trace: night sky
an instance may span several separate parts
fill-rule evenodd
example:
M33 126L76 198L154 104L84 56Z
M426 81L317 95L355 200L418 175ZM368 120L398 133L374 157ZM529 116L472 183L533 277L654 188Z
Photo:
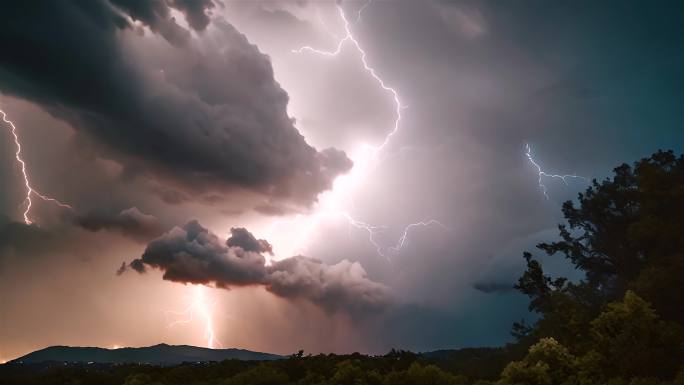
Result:
M49 345L143 346L161 343L240 348L286 354L298 351L383 353L394 347L419 351L471 346L497 346L511 341L510 324L523 318L531 320L526 298L511 288L523 270L522 252L556 237L556 225L562 221L561 204L622 163L635 161L660 149L684 150L684 9L673 1L522 1L357 1L96 0L59 2L12 2L0 11L0 108L14 125L0 123L0 363ZM580 278L562 259L540 256L551 273ZM549 175L571 175L564 181Z

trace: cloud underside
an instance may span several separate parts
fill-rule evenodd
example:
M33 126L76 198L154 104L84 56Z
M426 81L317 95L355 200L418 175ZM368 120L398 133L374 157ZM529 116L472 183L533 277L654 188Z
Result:
M122 235L133 240L143 243L155 238L163 233L163 227L159 220L154 216L142 212L136 207L131 207L116 214L100 213L95 212L83 215L76 216L72 220L75 224L84 229L90 231L95 232L103 230L117 232Z
M329 265L319 260L302 256L296 256L267 264L263 254L272 252L271 246L267 241L257 239L245 228L231 228L231 236L224 242L196 221L191 221L181 227L176 227L148 244L142 256L127 264L128 268L144 273L149 266L163 271L163 279L176 282L212 285L222 288L245 286L262 286L275 295L287 299L303 299L321 307L328 312L343 311L358 315L383 309L392 301L387 287L368 278L364 269L359 263L345 260L333 265ZM125 264L118 272L126 270Z
M219 19L210 25L211 1L169 0L165 1L96 0L85 2L8 4L0 15L5 33L0 36L3 53L0 63L0 91L38 103L53 115L70 123L76 130L78 139L96 149L98 156L114 160L123 165L127 175L142 176L165 185L164 191L178 194L246 189L297 204L310 204L321 191L329 188L335 177L351 168L351 162L343 152L331 148L319 151L307 144L287 114L288 95L275 80L270 60L228 23ZM178 24L171 13L177 11L183 13L190 30ZM201 44L192 35L200 33L211 37ZM136 36L136 31L152 31L144 37Z

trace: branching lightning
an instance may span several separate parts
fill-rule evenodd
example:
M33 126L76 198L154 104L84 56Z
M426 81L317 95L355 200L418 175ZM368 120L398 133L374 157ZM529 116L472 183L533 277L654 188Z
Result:
M446 228L443 224L434 219L409 224L404 228L401 236L394 246L388 247L383 247L377 239L378 235L387 230L387 226L370 224L352 217L348 211L341 209L342 203L340 197L347 195L351 182L359 179L359 174L363 174L369 166L370 160L375 160L388 144L393 136L398 132L402 118L402 110L406 107L401 104L399 95L395 88L388 85L385 81L369 63L367 59L367 54L359 42L352 33L351 26L341 5L337 3L337 10L344 27L344 36L339 37L331 31L319 16L319 20L328 34L338 40L335 49L331 51L322 50L309 46L304 46L291 51L297 54L308 53L328 57L334 57L340 54L345 46L349 45L358 52L361 63L364 69L374 80L381 89L386 92L393 99L395 116L392 127L379 145L375 146L364 143L362 147L366 151L354 157L354 168L351 172L351 175L340 177L328 194L328 202L318 206L319 210L305 218L299 214L293 221L276 221L272 227L285 223L292 223L306 219L307 223L297 237L296 244L301 244L302 240L307 238L323 217L334 216L344 218L350 226L367 232L370 244L376 249L377 254L385 258L391 263L389 252L398 252L405 246L409 233L413 228L437 225ZM360 22L364 10L371 4L372 0L368 0L358 11L356 21ZM368 151L371 155L369 160Z
M23 213L23 217L25 224L30 225L34 222L30 218L30 212L33 205L31 197L35 196L41 199L55 204L63 208L73 210L72 206L61 202L54 198L42 194L35 189L30 182L29 175L26 164L21 156L22 146L17 131L17 129L13 122L7 119L6 113L2 110L0 110L0 114L2 114L2 120L8 125L10 133L12 134L16 148L15 154L15 158L20 167L23 177L26 190L26 196L24 202L26 206Z
M215 301L211 302L207 299L206 292L207 288L202 285L195 285L193 288L190 302L186 308L180 311L165 311L164 313L167 318L167 322L171 318L176 318L168 322L168 327L171 328L181 325L187 325L192 323L197 315L204 324L204 335L206 339L206 346L209 348L222 348L222 344L218 340L214 329L213 318L214 309L216 305Z
M391 138L398 132L400 122L402 118L401 112L404 107L400 101L398 93L395 89L387 85L385 81L378 75L374 67L370 66L367 60L367 55L357 39L353 36L350 24L341 5L337 4L338 12L342 21L343 21L345 34L338 42L335 50L331 51L320 50L309 46L304 46L294 50L291 52L300 54L305 52L309 52L314 54L332 57L337 56L342 50L346 43L349 43L356 49L360 56L360 60L365 70L377 83L382 89L390 94L393 100L395 107L395 120L392 128L383 141L379 146L375 146L365 145L372 149L377 154L387 145ZM369 0L363 7L359 9L357 20L360 20L362 13L371 3Z
M299 233L295 244L301 244L319 223L323 218L333 216L342 218L352 227L367 232L369 241L379 255L391 262L390 253L398 253L408 242L408 237L412 230L419 227L438 226L448 229L435 218L406 225L396 243L390 247L385 246L376 238L387 230L387 226L370 224L354 218L348 211L341 209L343 206L342 197L347 196L352 183L358 182L359 177L364 175L370 166L371 160L375 160L399 130L404 107L397 91L386 83L368 62L366 53L351 31L351 26L343 9L338 3L337 8L344 27L344 36L340 37L330 31L321 19L321 22L329 35L338 40L335 50L326 51L307 46L291 51L295 53L310 53L330 57L336 56L348 45L358 52L361 64L366 72L372 77L379 87L390 96L394 104L394 119L391 128L379 145L362 144L364 151L354 158L354 169L349 175L338 178L329 194L327 203L322 205L318 211L311 215L305 216L300 215L289 221L277 221L272 224L272 228L285 223L305 222L303 229ZM207 348L223 347L216 335L213 319L216 302L207 299L207 288L202 285L194 285L189 296L189 304L180 311L164 311L170 329L198 321L203 322ZM24 222L28 225L32 224L31 211L33 205L32 196L65 208L73 210L71 206L37 191L30 181L27 166L21 155L22 147L16 127L7 117L4 111L0 110L3 120L9 127L16 146L15 158L21 169L26 189L25 210L23 214ZM361 21L362 13L372 4L370 0L357 11L356 23Z
M557 179L561 180L565 185L568 185L567 179L580 179L588 182L588 178L574 174L563 175L557 174L552 174L545 172L539 164L533 158L531 146L527 143L525 146L525 154L530 163L535 167L538 173L538 181L539 187L543 194L548 201L549 197L547 193L547 188L544 182L544 178L548 178Z
M216 303L209 303L206 298L205 288L199 284L193 291L191 301L188 307L181 311L165 311L167 318L171 316L178 318L170 323L169 328L181 324L188 324L192 322L196 313L204 321L205 329L205 336L207 339L207 345L210 349L221 345L216 337L213 324L213 309ZM27 166L21 155L22 151L22 145L15 124L7 118L7 114L2 110L0 110L3 122L7 124L9 130L13 137L16 149L15 154L15 158L20 167L26 190L26 196L24 202L26 206L23 213L23 217L25 224L29 225L33 224L30 214L33 206L32 195L45 201L53 203L63 208L73 210L73 207L54 198L48 196L37 191L31 183Z
M432 220L418 222L416 223L412 223L406 226L403 232L396 245L389 248L391 250L397 252L401 250L406 243L409 232L412 228L417 227L424 227L432 225L438 225L444 229L448 229L445 225L434 219L430 219Z

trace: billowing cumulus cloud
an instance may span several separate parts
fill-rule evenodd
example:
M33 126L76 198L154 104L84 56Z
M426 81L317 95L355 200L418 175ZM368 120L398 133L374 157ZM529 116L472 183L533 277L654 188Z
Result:
M244 228L231 229L232 236L224 243L214 234L194 220L181 227L177 227L149 243L143 255L127 266L141 273L145 272L147 266L163 270L163 279L176 282L202 284L211 284L223 288L243 286L263 286L270 292L283 298L307 300L330 312L345 311L357 314L386 307L391 301L388 288L368 278L364 269L359 263L346 260L330 265L318 260L301 256L279 260L268 266L262 253L271 251L271 246L264 240L258 240ZM123 265L116 273L120 274L126 269Z
M227 22L219 20L211 31L213 44L210 48L192 41L190 32L179 26L171 16L171 6L184 14L190 27L207 34L209 19L206 12L212 2L163 1L135 2L123 0L16 5L5 6L0 17L4 32L0 37L3 53L0 63L0 90L36 102L74 127L81 142L96 146L101 157L112 159L124 166L127 175L144 177L161 183L168 195L185 196L189 194L246 189L300 204L310 204L320 192L330 187L334 178L351 167L351 162L343 152L333 149L319 151L307 144L287 113L288 95L275 80L270 60ZM130 32L132 18L154 32L144 38ZM157 39L156 32L175 46L170 47Z
M178 25L173 17L171 17L171 10L165 2L160 0L143 2L138 1L120 0L111 0L111 3L128 14L131 19L141 22L152 30L153 32L161 34L166 40L172 44L177 45L185 44L190 37L190 32Z
M248 252L265 253L273 254L273 250L269 242L263 239L258 239L245 228L231 228L231 236L226 243L228 247L239 247Z
M215 7L213 0L170 0L169 4L174 8L180 10L185 16L186 20L191 27L196 30L203 30L209 23L208 11Z
M366 273L360 263L343 260L333 265L329 265L321 261L301 256L296 256L275 262L268 269L268 290L277 295L287 298L305 298L329 311L335 311L343 308L348 310L360 312L371 310L380 309L386 306L390 300L388 290L385 286L367 278Z
M215 6L212 0L170 0L166 1L162 0L143 1L129 0L109 0L112 4L124 11L134 20L139 21L147 26L154 32L161 34L170 43L178 45L185 44L190 37L190 33L182 27L177 24L171 13L171 7L183 13L188 24L194 29L200 31L205 29L209 23L209 17L207 11Z
M230 247L220 241L218 237L203 227L196 221L191 221L180 227L175 227L167 233L149 243L145 251L139 261L145 264L164 271L164 279L177 282L190 283L212 283L220 287L241 286L261 284L266 276L265 259L260 253L244 250L239 247ZM143 265L135 260L131 265L138 271L144 271Z

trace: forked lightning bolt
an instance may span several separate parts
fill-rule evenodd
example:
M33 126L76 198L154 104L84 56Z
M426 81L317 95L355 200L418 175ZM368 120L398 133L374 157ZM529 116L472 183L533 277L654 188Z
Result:
M196 286L193 292L191 303L187 308L180 312L170 311L165 312L166 316L185 317L169 323L169 327L181 324L186 324L192 322L196 312L204 320L205 326L205 335L207 339L207 346L210 348L221 345L215 335L213 324L212 316L214 304L209 304L206 299L205 290L202 286ZM61 207L73 210L72 206L38 192L31 184L26 163L21 156L22 150L21 142L15 124L7 118L7 114L2 110L0 110L3 122L7 124L10 132L13 137L16 149L15 154L15 158L20 167L23 177L26 190L26 195L25 202L26 206L23 216L24 222L30 226L33 222L30 218L30 212L33 205L32 196L35 196L45 201L51 202Z
M376 235L381 233L388 227L384 226L375 226L356 220L346 213L340 213L340 215L347 219L350 225L367 231L369 235L369 242L375 247L378 254L391 262L388 252L392 252L397 253L402 250L406 243L410 230L416 227L425 227L433 225L441 226L446 231L448 228L437 220L433 219L426 221L422 221L406 225L400 237L394 246L387 247L385 248L378 243L375 238Z
M172 328L179 325L186 325L192 323L195 319L195 315L198 315L204 323L205 328L204 333L207 340L206 344L208 348L222 347L222 345L216 336L213 323L213 312L216 302L209 302L206 297L206 288L202 285L194 285L193 290L189 305L181 311L165 311L164 313L168 320L171 317L178 318L169 322L168 327Z
M424 227L432 225L438 225L444 229L448 229L445 225L438 221L433 219L414 223L407 225L404 230L396 245L389 248L391 250L397 252L401 250L406 243L409 232L412 228L417 227Z
M339 3L337 6L338 12L344 24L344 28L345 34L338 42L335 50L331 51L320 50L309 46L304 46L291 51L294 53L301 53L308 52L325 56L337 56L342 50L346 42L349 43L359 52L361 62L364 68L383 90L389 93L393 100L395 107L395 118L393 126L391 130L385 137L384 141L378 146L374 146L366 145L377 153L385 147L391 138L398 132L400 122L402 118L401 111L404 108L400 102L398 92L393 88L387 85L383 79L379 76L374 68L370 66L367 60L367 55L356 38L352 35L350 24L342 7ZM362 12L371 4L368 2L358 11L358 20L360 20Z
M3 122L7 124L9 130L13 137L16 148L15 155L16 160L20 167L23 177L26 190L26 197L24 201L26 207L23 216L25 224L29 225L33 223L30 217L30 213L33 203L30 197L35 196L45 201L51 202L61 207L73 210L73 209L70 205L63 203L56 199L40 193L31 185L27 168L25 161L21 157L22 146L17 131L17 129L13 122L7 119L6 113L2 110L0 110Z
M392 128L378 146L364 145L375 156L381 152L387 145L392 137L398 132L402 116L401 112L403 108L397 91L386 84L373 67L369 65L366 53L352 33L350 25L342 7L338 5L339 14L344 24L345 35L338 41L337 48L333 51L323 51L306 46L292 52L299 53L307 52L327 56L335 56L339 54L346 43L350 44L358 51L363 67L379 86L391 96L395 107L395 117ZM408 224L396 244L390 247L384 247L376 240L376 236L386 230L387 226L375 226L353 218L348 212L339 210L327 210L314 214L307 218L309 223L300 235L303 236L316 226L321 217L331 215L338 215L346 219L350 226L364 230L368 233L370 243L375 247L378 254L390 260L387 251L397 252L401 250L407 242L410 231L414 228L436 225L446 228L443 224L434 219ZM206 288L201 285L193 286L190 304L181 311L165 311L165 316L176 318L169 323L169 327L192 323L198 315L204 323L206 345L210 348L221 347L221 343L216 337L213 321L213 312L216 302L209 302L206 297ZM15 157L21 168L26 188L26 208L23 214L25 224L32 224L30 217L32 205L32 196L54 203L64 208L73 209L70 205L40 193L31 184L26 164L21 156L21 145L15 125L7 119L4 111L0 110L4 122L8 124L16 145ZM362 12L371 4L370 0L358 11L357 22L361 20ZM298 216L294 221L302 218Z
M388 93L394 102L395 112L395 117L392 128L379 145L375 146L364 144L365 148L370 150L374 158L386 147L392 137L398 132L400 123L402 119L402 111L405 107L401 104L398 92L381 78L375 69L368 62L366 53L359 42L352 33L350 24L341 5L337 3L337 10L344 26L344 36L339 38L335 49L331 51L320 50L309 46L304 46L291 52L300 54L305 52L330 57L337 56L347 44L352 46L358 52L362 66L369 75L373 78L380 88ZM406 243L408 235L412 228L422 226L438 225L447 228L438 221L433 219L410 224L405 227L400 238L395 245L387 248L383 247L376 239L377 235L384 231L388 227L372 225L354 218L346 211L334 209L313 214L309 218L309 224L300 236L307 234L318 222L322 216L336 215L346 219L350 226L367 231L369 237L369 241L375 248L378 254L390 261L388 251L397 252L401 250ZM370 5L372 0L368 0L358 11L356 21L360 22L363 11ZM355 159L355 168L368 165L364 162L359 162ZM331 36L336 37L327 27L321 20L325 29ZM280 221L275 224L284 222Z
M550 174L544 171L540 165L533 158L531 146L527 143L525 146L525 154L529 161L536 169L538 173L538 181L539 187L546 199L550 199L547 193L547 188L544 182L544 178L548 178L557 179L561 180L565 185L568 185L567 180L568 178L573 179L580 179L585 181L589 181L586 177L580 176L574 174L570 175Z
M372 225L368 223L354 219L348 212L342 211L321 211L307 216L301 215L297 215L293 220L281 220L273 222L270 227L270 232L273 232L274 227L286 224L294 224L300 221L306 221L307 223L294 240L294 244L302 244L304 240L309 239L312 231L320 222L324 217L340 217L345 219L349 226L365 231L368 235L368 241L375 249L378 255L384 258L391 263L390 253L399 253L407 243L409 234L412 229L418 227L424 227L436 225L441 227L445 230L449 230L449 228L437 220L433 219L409 224L405 226L398 241L392 246L384 246L377 240L377 236L385 232L389 227L382 225ZM298 250L293 253L300 252Z

